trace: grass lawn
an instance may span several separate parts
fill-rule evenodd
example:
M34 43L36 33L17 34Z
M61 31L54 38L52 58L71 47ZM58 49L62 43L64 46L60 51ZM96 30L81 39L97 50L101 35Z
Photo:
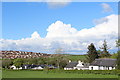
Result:
M118 76L116 75L108 75L94 74L85 74L71 73L65 73L63 72L59 73L55 72L57 73L48 72L48 73L44 71L30 71L26 70L25 72L25 70L19 71L14 71L10 70L12 71L8 70L3 70L2 73L3 71L2 77L5 78L118 78Z

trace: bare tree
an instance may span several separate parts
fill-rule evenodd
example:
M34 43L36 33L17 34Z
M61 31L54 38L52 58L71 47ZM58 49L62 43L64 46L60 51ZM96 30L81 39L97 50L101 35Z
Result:
M61 48L57 49L55 51L54 59L55 58L58 69L60 69L60 66L62 65L62 62L66 62L64 63L63 64L67 63L67 58L65 58L63 54L64 50ZM61 65L59 64L61 63Z
M108 41L104 40L102 47L99 48L102 49L102 53L101 56L104 57L110 57L110 54L108 50L109 49L111 48L107 46L107 42Z

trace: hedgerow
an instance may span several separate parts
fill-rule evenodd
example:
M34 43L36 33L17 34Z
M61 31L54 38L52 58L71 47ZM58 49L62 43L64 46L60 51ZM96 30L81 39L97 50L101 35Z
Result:
M120 70L49 70L49 72L59 73L57 72L62 73L60 72L68 73L72 73L85 74L101 74L106 75L111 74L112 75L116 75L120 74Z

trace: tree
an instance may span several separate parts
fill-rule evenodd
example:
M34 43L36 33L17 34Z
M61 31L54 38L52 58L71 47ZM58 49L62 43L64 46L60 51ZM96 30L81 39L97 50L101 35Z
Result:
M101 52L101 50L97 50L98 56L101 57L102 50Z
M116 60L117 65L117 69L119 69L120 71L120 51L118 51L117 62Z
M116 42L116 47L118 47L119 49L120 45L120 40L119 38Z
M118 54L116 64L117 62L117 69L119 69L120 71L120 49L119 51L120 44L120 40L119 38L116 42L116 47L118 47L118 53L117 51Z
M57 66L58 70L63 67L67 64L67 58L65 58L65 56L61 53L63 53L63 49L61 48L57 49L56 49L55 53L57 53L53 55L55 56L53 56Z
M57 65L58 71L60 68L64 68L67 64L68 60L64 55L60 54L56 54L52 57L54 58L54 63L56 67Z
M29 60L29 64L32 64L37 65L38 63L38 59L36 58L30 58Z
M38 60L40 59L36 58L29 58L27 59L22 59L24 65L25 64L32 65L32 64L37 65L38 64Z
M61 61L60 62L60 68L64 68L67 64L68 63L68 59L64 57L64 59L63 57Z
M88 47L88 51L87 54L88 52L87 56L87 60L90 64L92 62L99 57L96 49L93 43L91 43Z
M108 53L108 49L110 49L107 45L106 39L105 41L104 39L103 46L99 48L102 49L101 56L102 57L110 57L111 56L109 52Z
M14 60L13 63L17 68L20 68L23 64L23 59L18 58Z
M2 60L2 67L6 69L9 69L9 66L12 65L12 60L8 59L4 60Z
M62 48L59 48L55 50L55 54L63 54L63 52L64 52Z
M37 64L40 65L47 63L45 62L45 58L43 57L39 57L41 58L38 58Z

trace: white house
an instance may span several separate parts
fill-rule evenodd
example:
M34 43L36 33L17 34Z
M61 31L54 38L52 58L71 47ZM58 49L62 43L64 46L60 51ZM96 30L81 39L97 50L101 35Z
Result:
M37 67L31 68L36 70L38 69L40 70L44 69L40 66Z
M89 64L87 63L83 63L83 62L79 60L78 62L71 62L69 59L69 62L65 68L63 69L66 70L88 70L89 68Z
M89 67L89 70L111 70L115 69L116 65L116 59L113 59L105 58L103 59L94 59L96 60L92 62Z
M18 68L16 66L12 65L11 67L10 65L10 69L19 70L17 69L22 69L22 67Z
M86 63L82 62L79 60L77 65L76 68L76 69L81 70L88 70L89 68L89 63Z

